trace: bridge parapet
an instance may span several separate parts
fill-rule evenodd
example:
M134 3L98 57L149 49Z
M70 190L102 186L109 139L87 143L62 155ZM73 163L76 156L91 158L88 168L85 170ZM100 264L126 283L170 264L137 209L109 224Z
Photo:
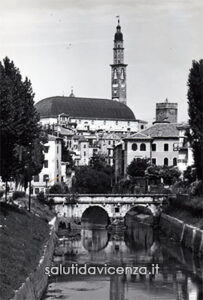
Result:
M79 195L71 194L51 194L46 196L51 204L55 206L55 210L58 216L68 218L81 218L85 210L91 207L98 206L105 210L110 218L111 219L118 218L122 217L123 218L130 209L134 209L139 207L146 207L147 211L152 215L157 216L160 214L162 203L168 199L168 195L162 194L95 194L88 195L90 194L77 194Z
M57 204L61 203L68 204L70 203L75 204L88 204L98 203L103 204L101 203L108 204L131 204L135 203L146 204L159 204L168 199L168 195L164 194L48 194L47 196L47 200L53 199L53 204Z

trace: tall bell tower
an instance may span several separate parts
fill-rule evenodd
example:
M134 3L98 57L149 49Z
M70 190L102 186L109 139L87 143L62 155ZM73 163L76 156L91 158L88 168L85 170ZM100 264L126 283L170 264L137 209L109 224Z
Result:
M121 31L120 20L119 18L118 20L118 24L116 28L116 32L114 38L113 59L113 64L111 65L112 71L112 75L111 73L112 79L111 78L112 94L112 100L116 100L122 103L127 104L126 101L126 70L127 64L124 64L124 54L123 39L123 35Z

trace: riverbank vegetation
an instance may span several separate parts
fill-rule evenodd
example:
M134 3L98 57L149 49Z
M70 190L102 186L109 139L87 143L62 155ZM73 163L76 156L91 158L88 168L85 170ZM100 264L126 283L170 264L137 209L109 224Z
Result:
M183 221L188 224L190 224L203 230L203 197L201 196L191 196L186 194L186 195L179 194L176 198L169 198L169 204L165 212L166 213Z
M29 274L33 272L38 264L43 252L43 247L48 239L49 237L49 227L47 218L41 217L29 212L22 208L20 208L13 204L12 205L5 203L0 203L0 272L1 276L0 285L0 299L9 299L14 296L14 291L20 288L21 284L25 281ZM37 203L35 203L37 213L37 210L39 214L40 208L37 209Z

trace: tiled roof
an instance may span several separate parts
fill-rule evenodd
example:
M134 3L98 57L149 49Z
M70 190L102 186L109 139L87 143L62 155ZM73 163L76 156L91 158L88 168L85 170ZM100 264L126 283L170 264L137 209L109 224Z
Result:
M103 139L109 140L107 139L112 140L120 140L121 139L120 136L114 133L107 133L103 134L104 135L100 138Z
M178 130L177 128L178 124L172 123L156 123L150 127L141 131L138 133L134 134L126 139L133 139L160 138L178 138L179 134Z
M52 141L61 140L61 138L53 135L48 134L48 141Z
M62 127L61 126L59 131L61 135L71 135L69 136L74 135L74 131L71 129L69 129Z
M52 97L44 99L38 102L35 106L41 117L56 117L60 114L64 113L73 118L82 118L104 119L127 120L135 120L135 116L129 107L124 104L117 101L105 99L95 99L87 98L71 97L55 96L57 97Z

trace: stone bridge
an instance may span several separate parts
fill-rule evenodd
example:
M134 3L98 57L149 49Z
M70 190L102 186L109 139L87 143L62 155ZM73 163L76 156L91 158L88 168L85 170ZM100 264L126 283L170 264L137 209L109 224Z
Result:
M124 218L127 212L133 209L137 209L138 207L143 211L151 215L156 216L161 212L162 203L167 201L168 196L164 194L76 194L48 194L47 197L47 201L51 203L55 208L55 210L59 218L67 219L71 219L71 218L80 220L83 218L87 218L89 213L95 218L99 217L102 213L106 213L107 217L111 220L118 218Z

